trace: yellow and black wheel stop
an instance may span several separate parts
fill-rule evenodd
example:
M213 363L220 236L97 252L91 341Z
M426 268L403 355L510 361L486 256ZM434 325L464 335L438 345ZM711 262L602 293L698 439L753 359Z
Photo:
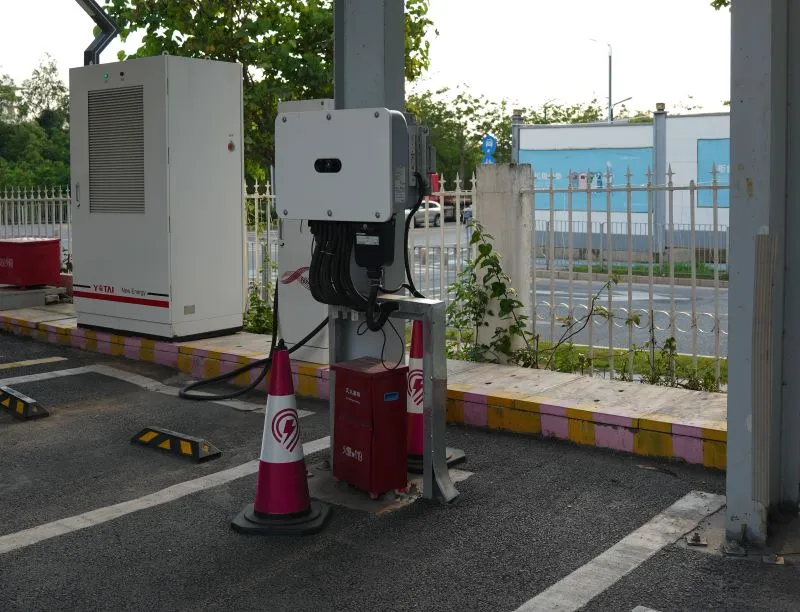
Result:
M146 427L131 438L131 443L153 448L187 458L199 463L221 457L221 451L208 441L204 439L186 435L178 432L158 427Z
M19 420L30 420L49 416L49 412L39 405L37 401L20 392L5 386L0 386L0 407Z

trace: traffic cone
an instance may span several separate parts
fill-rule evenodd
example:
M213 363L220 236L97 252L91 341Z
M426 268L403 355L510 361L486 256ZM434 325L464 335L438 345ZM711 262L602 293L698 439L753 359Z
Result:
M414 320L412 326L412 336L408 362L407 407L407 468L410 473L423 474L423 459L424 445L423 426L424 387L423 348L423 334L422 321ZM446 447L446 462L449 468L466 460L465 452L459 449Z
M250 534L302 535L319 532L324 526L330 515L330 506L310 498L295 398L288 350L282 339L273 354L269 382L268 396L254 503L248 505L232 520L232 528L239 532Z

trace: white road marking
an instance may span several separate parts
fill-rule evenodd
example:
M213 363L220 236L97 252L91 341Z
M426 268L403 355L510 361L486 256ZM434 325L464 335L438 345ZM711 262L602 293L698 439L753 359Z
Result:
M27 547L40 542L83 529L90 528L138 511L168 503L201 491L229 483L257 472L259 460L254 460L244 464L195 479L177 484L145 496L59 520L0 537L0 555ZM303 444L303 453L307 456L330 447L330 436Z
M658 611L651 608L646 607L642 606L638 606L631 611L633 612L658 612Z
M672 544L697 526L702 519L723 507L725 503L725 497L701 492L691 492L663 512L582 567L519 607L516 612L573 612L581 608L666 546Z
M15 385L48 380L63 377L90 373L94 371L94 366L85 366L71 369L46 372L28 375L23 375L4 379L0 379L0 384L7 386L11 386Z
M45 357L47 358L34 359L0 364L0 370L5 370L29 366L53 363L68 360L64 357Z
M105 365L95 365L70 369L19 376L0 380L0 384L8 386L49 380L62 377L91 373L106 375L140 387L146 390L160 393L174 397L178 397L179 389L162 383L156 380L137 374L121 370ZM242 412L264 413L265 405L248 402L232 399L234 400L215 400L208 402L229 407ZM298 417L303 418L315 414L310 411L298 409ZM192 392L201 395L211 395L201 392Z

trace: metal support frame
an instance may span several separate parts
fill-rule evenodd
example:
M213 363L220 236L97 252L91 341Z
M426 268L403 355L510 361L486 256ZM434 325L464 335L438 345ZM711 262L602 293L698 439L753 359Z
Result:
M459 494L451 479L446 460L445 432L446 428L447 370L445 347L445 304L442 300L425 299L402 296L384 295L380 300L399 304L399 309L392 314L392 318L404 320L421 320L423 329L423 370L425 374L423 389L423 499L452 502ZM341 345L347 341L346 329L354 320L362 318L359 313L339 307L330 307L331 342L332 350L345 348ZM334 436L335 402L335 372L330 372L330 417L331 449L336 449Z

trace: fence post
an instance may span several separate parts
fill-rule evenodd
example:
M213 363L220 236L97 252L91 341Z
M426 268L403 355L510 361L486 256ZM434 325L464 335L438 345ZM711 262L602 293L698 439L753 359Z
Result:
M511 160L513 164L519 164L520 134L520 127L522 124L522 111L518 109L514 109L512 112L512 143Z
M656 103L656 110L653 115L653 140L655 185L656 189L654 196L654 222L653 226L655 251L658 255L658 263L662 264L665 248L666 206L666 192L663 186L666 184L667 162L667 116L664 103Z

